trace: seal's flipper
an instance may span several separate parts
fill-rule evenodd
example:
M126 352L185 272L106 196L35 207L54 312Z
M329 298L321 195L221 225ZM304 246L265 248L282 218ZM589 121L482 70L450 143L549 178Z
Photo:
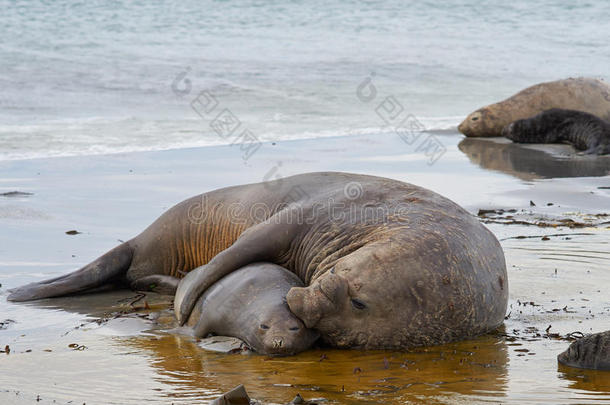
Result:
M211 329L211 324L207 318L205 316L201 316L196 325L193 329L194 336L200 338L204 338L208 336L209 334L213 332Z
M7 299L10 301L27 301L45 298L61 296L79 292L83 292L103 285L116 280L126 273L132 261L133 251L132 247L127 243L123 243L77 271L55 278L39 282L32 283L12 290Z
M557 140L573 145L577 150L584 151L578 154L590 155L599 155L604 154L604 138L608 136L606 133L610 128L606 129L607 125L605 122L594 116L589 116L588 114L580 112L575 112L578 116L566 120L559 125L555 131L557 134Z
M297 228L297 221L291 221L293 213L288 210L279 213L265 222L254 226L245 231L232 245L218 254L206 264L191 271L181 280L175 295L174 304L175 313L180 325L184 325L197 301L202 294L214 283L239 268L251 263L259 261L272 261L288 248L293 238Z
M157 275L152 275L140 278L131 283L131 288L135 290L144 291L151 291L159 294L170 295L174 295L178 287L180 279L171 276Z
M594 147L592 147L588 149L581 152L578 152L577 155L584 155L582 156L591 155L598 155L602 154L600 152L601 148L598 146Z

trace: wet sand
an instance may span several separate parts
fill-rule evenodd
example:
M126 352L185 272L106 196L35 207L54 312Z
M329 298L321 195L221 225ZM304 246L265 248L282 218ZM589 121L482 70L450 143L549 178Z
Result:
M242 161L239 145L158 152L4 162L0 163L0 323L0 327L0 349L9 346L10 354L0 353L0 403L85 403L89 404L204 403L242 382L252 397L267 403L285 403L299 393L306 399L322 397L337 403L555 403L608 403L610 399L610 373L559 367L555 357L569 345L566 336L572 332L592 333L610 329L610 159L572 155L568 147L526 148L496 140L466 140L454 133L435 134L448 150L435 164L393 135L375 135L266 144L247 162ZM226 355L202 351L193 339L175 332L167 297L149 294L139 300L134 292L122 291L20 304L6 303L7 288L72 271L124 240L136 235L169 207L187 197L216 188L318 170L340 170L385 176L425 186L456 201L482 220L502 242L509 271L510 306L507 320L500 330L474 340L407 352L371 352L316 349L288 359L251 355ZM13 191L28 192L32 195L1 195ZM83 233L66 235L72 229Z

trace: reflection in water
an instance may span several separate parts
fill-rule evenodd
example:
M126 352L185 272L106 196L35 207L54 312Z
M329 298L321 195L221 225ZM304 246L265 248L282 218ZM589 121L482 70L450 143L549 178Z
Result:
M322 397L342 403L385 403L389 404L422 403L473 401L504 397L507 380L508 349L501 337L485 336L470 341L414 350L410 352L360 351L316 349L290 357L270 357L251 354L221 354L202 350L191 337L171 333L176 324L172 311L167 309L171 298L149 293L145 298L134 304L142 306L145 299L150 310L138 310L139 315L148 314L155 322L138 323L117 321L133 320L134 314L106 322L96 333L110 337L108 351L114 353L127 353L145 359L154 371L152 378L164 388L156 393L175 403L204 403L239 384L245 385L251 397L267 402L288 403L298 392L306 399ZM90 316L112 319L118 311L129 311L135 294L127 291L104 293L39 301L36 306L86 314ZM142 334L147 329L153 333Z
M566 153L571 147L564 145L544 145L545 150L564 152L560 155L522 145L513 143L503 138L464 138L457 146L473 162L484 168L503 172L525 180L529 180L537 178L552 178L575 177L604 176L610 174L610 156L587 156L575 155L573 151Z
M394 404L411 403L430 403L443 398L442 402L454 402L466 398L479 399L503 397L506 388L508 355L506 344L497 337L487 336L471 341L412 351L407 353L380 351L357 351L316 349L290 357L271 357L249 354L224 355L201 350L190 338L173 335L162 335L157 338L145 338L137 337L121 340L119 344L134 347L151 355L150 362L164 382L175 387L170 396L177 399L196 398L203 387L226 391L239 384L244 384L252 397L266 402L287 403L298 393L307 398L324 398L342 403L357 403L368 402Z
M24 302L16 305L26 305L32 307L51 309L58 309L69 312L82 314L94 318L103 318L107 315L112 314L116 316L118 312L130 312L147 307L151 309L158 309L167 308L173 301L173 296L163 295L152 293L138 293L131 290L123 289L114 289L112 290L89 293Z
M592 395L602 395L602 393L610 393L610 371L602 371L583 369L568 367L558 363L559 378L563 379L570 382L568 386L570 389L574 389L586 391L590 391Z
M92 317L89 326L70 333L53 346L53 353L44 353L36 359L43 368L26 360L48 346L49 331L41 330L39 338L33 330L28 333L29 343L16 351L34 347L32 354L10 354L8 366L13 372L0 378L0 383L10 387L27 377L39 393L62 399L80 399L91 404L105 392L107 403L140 403L143 397L150 403L203 404L243 382L252 397L267 403L288 403L298 392L306 399L323 397L335 403L376 403L393 404L416 403L544 403L571 403L577 397L579 403L605 403L610 392L608 373L559 367L559 372L550 371L561 384L555 384L543 370L554 366L559 345L525 340L506 342L503 337L505 331L464 342L403 352L334 350L319 348L293 357L275 358L250 354L220 354L202 350L191 337L173 334L176 323L169 306L172 297L150 294L135 303L136 294L130 291L116 291L108 293L69 297L30 303L29 306L82 314ZM81 353L66 349L68 343L85 344L89 348ZM541 284L531 268L526 282ZM520 357L525 346L537 355ZM514 316L508 321L512 328L522 325ZM548 386L530 383L540 377ZM115 318L120 311L132 313ZM513 283L513 288L524 289L519 283ZM35 344L38 338L45 343ZM599 269L589 266L593 272Z

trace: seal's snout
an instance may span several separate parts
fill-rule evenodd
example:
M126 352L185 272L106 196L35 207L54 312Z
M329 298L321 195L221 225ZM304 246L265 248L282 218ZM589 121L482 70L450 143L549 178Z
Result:
M276 337L272 339L272 345L273 349L281 349L284 345L284 339L281 337Z
M465 132L467 129L466 119L457 126L459 132L465 134Z
M466 117L458 126L458 131L468 137L476 136L476 128L481 122L481 111L477 110Z
M290 347L289 341L283 336L279 335L273 335L275 336L270 336L265 339L263 345L263 350L265 354L275 356L279 356L288 355L295 352L294 348Z
M296 330L292 330L292 328L286 328L285 325L277 325L277 330L273 331L263 339L263 352L268 355L275 356L280 356L291 355L302 352L311 346L319 337L319 333L311 329L307 329L302 326Z
M346 296L347 286L345 280L341 277L334 274L327 274L314 282L308 287L303 288L299 287L293 287L288 293L286 297L287 302L290 309L297 317L301 319L307 328L313 328L323 318L329 314L336 312L342 300Z
M313 327L319 320L321 316L321 312L315 312L314 303L314 298L311 293L309 288L297 287L292 287L287 294L286 300L291 312L303 321L303 322L307 328Z

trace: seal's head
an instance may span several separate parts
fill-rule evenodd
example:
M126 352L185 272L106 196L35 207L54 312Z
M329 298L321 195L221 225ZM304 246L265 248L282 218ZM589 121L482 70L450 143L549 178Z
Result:
M432 223L416 227L404 226L398 232L368 243L337 260L332 267L321 271L310 280L307 287L292 287L286 297L291 311L301 319L307 327L318 330L324 342L338 348L383 349L398 349L451 342L466 336L475 336L489 330L490 320L497 325L502 323L505 315L507 294L504 259L501 252L482 257L479 249L490 250L484 245L492 243L475 236L471 229L481 225L473 221L451 223L453 217L438 227ZM453 237L457 234L469 235L470 239ZM423 216L414 216L413 221L424 221ZM436 213L427 211L426 221Z
M517 129L522 127L522 121L524 120L516 120L518 121L514 121L507 125L502 129L502 136L512 140L514 140L514 135Z
M302 281L294 274L282 267L272 263L257 262L245 266L231 273L215 283L200 297L188 319L187 325L192 328L195 336L204 337L211 333L219 335L232 336L242 340L254 351L261 354L276 356L297 354L311 347L320 335L317 331L306 328L302 321L291 312L286 302L286 295L292 286L303 286Z
M414 312L423 313L434 313L425 307L435 305L436 298L432 297L426 302L417 303L417 297L424 299L428 295L424 272L418 271L423 255L413 261L412 268L405 261L404 250L399 243L388 241L379 241L363 247L337 261L334 267L324 272L303 288L293 287L288 293L286 298L291 311L304 321L306 327L318 330L326 343L339 348L384 349L407 347L408 343L404 339L413 339L412 345L420 345L426 342L417 342L417 333L413 334L419 323L427 321L421 317L417 320ZM413 289L405 289L405 285L412 285ZM428 282L428 287L434 284Z
M459 124L458 129L460 132L469 137L480 137L499 136L505 123L504 121L499 118L492 108L488 107L484 107L475 111L469 115Z
M363 247L339 260L333 268L319 276L304 288L293 287L287 295L287 301L290 308L297 316L303 320L306 326L320 331L325 342L335 347L344 348L383 348L400 347L401 332L404 325L408 325L410 295L404 293L402 280L390 280L401 272L393 269L401 264L392 260L390 254L391 248L376 244Z
M273 356L280 356L291 355L302 352L310 347L315 341L319 337L319 333L311 329L306 328L302 321L292 314L284 301L280 307L276 308L270 308L256 320L260 322L253 334L247 338L246 343L255 350L261 353Z
M548 141L541 130L540 126L534 121L530 119L522 119L511 122L502 129L501 136L518 143L544 143ZM552 136L550 136L548 140L552 142Z

